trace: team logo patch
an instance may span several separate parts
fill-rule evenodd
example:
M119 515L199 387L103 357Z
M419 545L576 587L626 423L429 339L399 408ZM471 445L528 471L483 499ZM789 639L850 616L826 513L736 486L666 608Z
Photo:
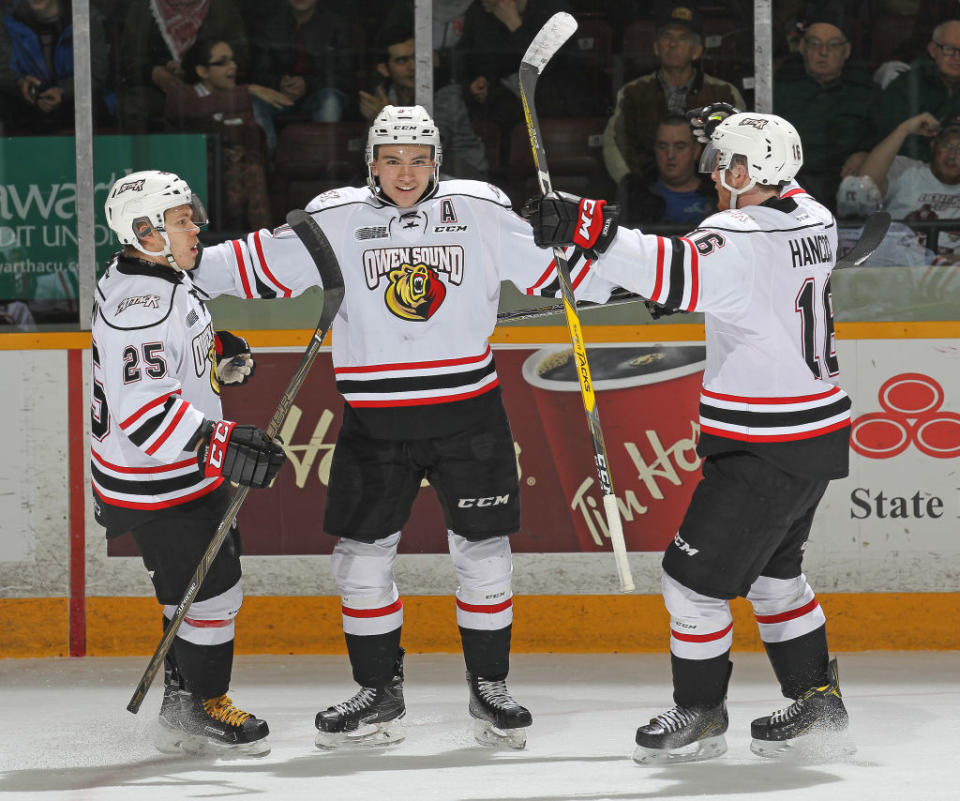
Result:
M759 130L765 129L769 121L764 119L747 117L739 122L739 126L744 126L753 127Z
M389 235L388 226L371 226L369 227L362 227L355 230L354 235L356 240L361 241L372 239L376 239L387 238Z
M151 295L135 296L123 299L117 306L116 314L118 315L127 309L133 306L140 305L144 306L145 308L158 309L160 299L158 295L152 294Z
M425 321L433 315L442 303L446 294L446 288L435 270L421 263L413 265L404 264L398 269L391 270L388 276L390 283L385 294L385 303L391 312L402 319L414 321Z
M146 179L139 179L132 181L126 182L119 187L115 193L114 197L127 191L138 191L142 190Z
M364 276L367 287L372 291L378 287L381 277L390 275L393 271L405 266L420 264L432 269L439 275L444 275L448 283L457 287L463 282L464 260L464 251L461 245L437 245L435 246L397 247L380 248L365 250L362 255Z

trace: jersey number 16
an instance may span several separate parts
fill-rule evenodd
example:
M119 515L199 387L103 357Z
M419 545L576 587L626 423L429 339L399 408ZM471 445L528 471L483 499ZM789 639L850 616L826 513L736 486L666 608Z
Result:
M839 363L836 355L834 323L832 308L832 297L829 279L824 285L818 309L815 279L811 277L805 280L797 296L795 309L801 317L802 339L802 347L805 360L813 375L818 379L836 376L839 372ZM818 311L822 316L822 322L818 326ZM822 334L822 341L817 341L817 332ZM823 367L827 368L825 375Z

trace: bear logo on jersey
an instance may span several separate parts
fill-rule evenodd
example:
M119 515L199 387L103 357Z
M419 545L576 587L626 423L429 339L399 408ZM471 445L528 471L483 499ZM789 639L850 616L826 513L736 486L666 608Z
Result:
M414 321L426 321L433 315L442 303L446 294L446 288L435 270L421 263L413 265L404 263L397 269L391 270L387 276L390 283L385 292L385 303L391 312L402 319Z

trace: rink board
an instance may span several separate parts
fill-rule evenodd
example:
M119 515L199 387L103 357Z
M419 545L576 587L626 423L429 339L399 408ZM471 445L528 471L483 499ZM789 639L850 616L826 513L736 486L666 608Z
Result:
M598 401L639 595L620 597L591 474L590 446L578 391L538 382L536 367L554 363L568 336L564 328L499 329L492 341L517 446L524 507L524 530L514 538L517 650L661 651L666 645L667 620L659 599L659 551L670 538L699 473L694 448L696 436L695 365L649 378L598 376ZM955 533L960 510L960 324L954 323L838 324L838 349L844 387L852 397L856 439L849 478L832 483L819 511L804 564L828 615L833 646L839 648L960 648L960 633L937 622L957 619L960 543ZM107 548L90 510L86 439L89 336L82 334L11 334L0 339L0 360L8 389L0 402L7 442L0 509L0 656L32 656L75 653L114 655L149 652L155 646L159 612L142 565L122 540ZM342 651L338 597L329 572L330 539L318 531L329 461L340 413L328 353L322 353L290 419L290 466L270 493L256 493L240 515L245 541L245 599L237 645L242 652L323 653ZM423 491L402 541L396 576L406 604L405 641L412 650L446 651L458 649L451 594L455 587L439 508L429 488ZM265 422L311 332L251 331L243 333L258 351L257 382L224 397L227 418ZM650 362L652 335L675 353L702 344L702 326L675 325L660 327L590 326L585 335L599 363ZM738 648L759 648L748 607L736 606Z

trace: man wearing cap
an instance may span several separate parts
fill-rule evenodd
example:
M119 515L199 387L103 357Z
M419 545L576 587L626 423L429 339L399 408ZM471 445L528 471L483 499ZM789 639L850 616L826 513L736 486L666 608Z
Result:
M874 116L877 141L891 134L901 122L926 110L939 120L948 115L960 112L960 18L943 22L935 28L925 53L911 63L910 69L898 76L883 90ZM930 151L922 136L910 134L901 144L900 154L916 159L926 159Z
M834 210L837 190L842 178L858 174L873 138L871 116L880 92L865 68L848 62L851 46L839 16L812 16L805 23L799 45L799 58L787 59L774 78L774 112L791 122L800 134L804 148L804 165L795 179L818 200Z
M939 219L960 220L960 114L949 115L939 122L929 112L923 112L902 122L870 152L862 167L863 175L874 182L882 195L884 207L895 220L934 220ZM908 135L930 138L930 163L897 154ZM951 261L960 260L960 224L956 233L940 233L938 245L939 256Z
M692 4L673 4L665 8L658 19L654 49L660 65L656 71L625 84L618 94L615 110L606 127L604 135L604 160L611 177L619 183L627 174L641 175L654 161L654 139L658 126L669 114L683 114L689 109L723 101L741 109L745 107L742 96L732 84L704 73L698 62L703 52L702 32L699 12Z

